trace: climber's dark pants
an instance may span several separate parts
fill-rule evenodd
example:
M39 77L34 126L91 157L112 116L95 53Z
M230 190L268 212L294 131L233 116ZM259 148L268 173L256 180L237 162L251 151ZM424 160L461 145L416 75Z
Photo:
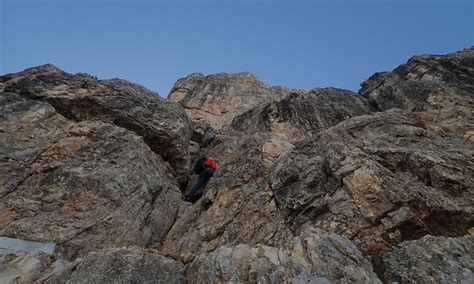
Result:
M199 178L195 185L192 188L188 196L189 197L191 198L194 197L194 196L198 190L205 186L212 176L215 170L213 168L207 167L200 173Z

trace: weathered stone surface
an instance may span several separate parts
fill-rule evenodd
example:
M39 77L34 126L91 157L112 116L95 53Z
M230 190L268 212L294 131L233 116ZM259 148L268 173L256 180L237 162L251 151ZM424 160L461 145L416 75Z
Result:
M371 115L355 117L319 133L314 140L300 144L290 153L281 157L275 165L270 177L270 186L273 190L277 206L281 210L285 211L286 219L294 231L298 231L302 224L309 223L327 230L350 236L364 249L376 251L389 248L393 244L406 240L415 239L427 234L457 236L465 234L474 224L473 204L474 166L471 160L465 158L474 156L474 149L470 143L458 137L441 137L425 128L416 115L398 110L393 110Z
M260 81L254 74L248 73L221 73L205 76L200 73L194 73L186 77L178 80L171 91L168 97L171 101L178 102L185 108L186 112L193 121L206 121L214 129L219 130L225 125L229 125L234 117L262 103L283 97L290 89L279 87L272 87Z
M140 248L131 247L129 248L114 248L96 253L91 253L82 259L71 274L66 283L157 283L186 283L184 264L165 257L152 250L144 250Z
M446 55L425 55L412 57L407 63L400 66L391 72L377 73L363 83L359 93L368 98L375 109L383 111L394 107L402 108L419 113L421 118L428 127L440 132L455 132L461 137L474 128L474 47Z
M21 97L13 93L0 93L1 109L2 114L0 132L9 134L0 136L0 195L0 235L30 240L58 243L58 250L68 258L73 258L79 253L105 247L128 244L144 245L161 240L172 225L177 211L175 204L180 201L180 191L176 181L171 174L172 170L156 155L149 148L140 137L129 131L111 124L98 121L73 122L58 114L50 104Z
M37 280L47 268L51 264L52 260L50 256L46 254L38 252L29 253L23 252L17 252L0 256L0 283L31 283Z
M474 236L467 236L460 238L451 238L426 236L418 240L406 242L398 246L391 252L387 253L383 255L385 274L385 282L394 283L474 283Z
M70 262L37 252L30 253L18 252L0 256L0 283L7 283L186 283L185 268L183 264L174 260L165 257L154 251L133 246L131 247L111 248L89 253L83 257Z
M337 124L351 117L362 115L369 113L369 107L364 99L352 92L346 90L331 88L326 88L322 89L314 89L305 93L291 93L280 100L260 105L257 107L235 118L232 124L233 128L249 134L270 132L275 135L282 137L289 142L296 142L304 138L310 138L321 130Z
M473 80L472 49L443 56L418 56L393 71L375 75L365 82L359 94L334 88L316 89L307 91L268 86L249 73L204 75L194 74L177 81L166 102L142 87L120 80L98 80L86 74L68 75L50 64L0 78L0 235L59 244L55 255L44 258L38 253L17 253L2 259L0 273L8 272L7 278L50 283L78 282L211 282L376 283L381 281L416 282L472 282L472 239L474 220ZM204 190L201 200L194 204L181 201L180 187L185 192L195 180L187 181L190 174L188 162L201 156L210 156L217 160L219 168ZM12 270L23 258L38 264L31 271Z
M292 235L276 207L272 191L268 185L268 178L274 162L284 153L290 151L299 140L311 138L323 129L349 117L368 113L368 107L357 95L349 91L334 89L316 89L304 94L291 93L289 97L278 102L266 103L235 118L231 128L217 133L209 144L200 154L215 158L220 164L219 170L207 185L204 200L212 200L207 206L196 205L186 208L169 233L165 241L163 251L184 261L192 255L212 250L223 244L235 245L242 243L253 245L259 243L270 245L278 245ZM198 242L192 240L202 240Z
M242 244L233 247L227 246L222 246L208 254L202 254L191 263L187 271L188 279L194 279L196 283L242 283L246 282L255 283L382 283L373 271L371 263L366 259L353 243L344 237L316 230L306 230L301 236L296 238L288 247L273 247L262 245L254 247Z
M160 154L163 158L171 163L181 184L186 181L189 164L188 148L189 144L190 130L187 117L183 110L179 105L160 98L157 94L150 91L141 86L120 79L100 80L89 75L80 73L75 75L64 72L54 66L46 65L15 74L4 75L0 80L5 91L15 93L25 97L48 102L55 108L57 112L69 119L77 121L86 120L95 120L109 122L132 131L141 136L153 151Z

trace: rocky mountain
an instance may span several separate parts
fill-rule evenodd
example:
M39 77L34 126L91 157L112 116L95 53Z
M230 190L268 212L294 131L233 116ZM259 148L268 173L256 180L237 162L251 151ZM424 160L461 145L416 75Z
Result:
M138 85L119 79L101 80L86 74L69 74L52 65L45 65L0 77L0 283L88 283L92 282L201 283L474 283L474 51L473 47L452 54L415 56L391 72L377 73L362 83L359 93L333 88L303 90L269 86L250 73L204 75L195 73L178 80L166 100ZM201 156L211 156L218 162L219 168L196 203L185 202L182 198L196 180L190 166Z

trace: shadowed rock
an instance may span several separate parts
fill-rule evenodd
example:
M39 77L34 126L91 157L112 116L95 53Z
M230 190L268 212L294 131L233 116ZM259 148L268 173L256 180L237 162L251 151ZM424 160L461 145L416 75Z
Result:
M50 104L21 97L13 93L0 93L2 115L0 127L0 132L9 134L0 136L0 210L0 235L36 241L58 243L58 252L68 259L98 248L129 244L145 245L162 239L173 223L177 210L174 204L180 201L180 191L171 169L161 158L153 153L140 137L129 131L109 123L85 120L78 122L71 121L56 112Z
M1 77L5 91L15 93L24 97L47 102L53 106L57 112L69 119L76 121L91 120L109 122L132 131L141 136L151 149L159 154L173 166L180 183L186 182L189 165L188 151L190 132L187 116L179 105L160 98L157 94L152 92L141 86L119 79L101 80L86 74L69 74L51 65L45 65L22 72Z

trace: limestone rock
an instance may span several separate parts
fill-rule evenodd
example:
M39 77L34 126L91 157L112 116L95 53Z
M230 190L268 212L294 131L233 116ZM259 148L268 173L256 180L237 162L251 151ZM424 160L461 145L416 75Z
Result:
M38 67L15 74L11 74L1 77L0 82L4 82L4 91L16 93L24 97L48 102L62 115L75 121L90 120L109 122L132 131L141 136L153 151L160 154L163 158L171 163L181 184L186 181L189 164L188 148L189 144L190 130L187 116L179 105L160 98L157 94L150 91L141 86L117 79L107 80L99 80L89 75L80 73L75 75L69 74L57 68L48 65Z
M7 283L129 283L186 283L185 268L183 264L174 260L165 257L154 251L133 246L131 247L110 248L89 253L83 257L70 262L37 252L31 253L18 252L0 256L0 283Z
M262 245L252 247L242 244L233 247L227 246L222 246L208 254L202 254L191 263L187 271L188 279L195 279L195 283L241 283L245 282L256 283L382 283L373 271L371 263L366 259L353 243L346 238L338 235L313 230L313 232L305 231L303 235L294 239L293 243L287 247L273 247Z
M114 248L96 253L90 253L79 262L74 270L71 274L66 283L131 283L186 283L183 264L158 254L152 250L145 250L135 247L128 248Z
M473 48L452 54L416 56L391 72L376 74L364 82L359 94L334 88L314 89L308 91L268 86L249 73L204 75L196 73L179 80L166 100L140 86L119 79L99 80L87 74L67 74L51 64L0 77L0 236L56 244L54 255L45 256L39 252L16 252L0 257L0 276L11 281L58 283L71 282L260 282L293 283L472 282L472 237L474 225L473 102ZM203 191L201 199L193 204L181 201L182 194L194 184L189 164L201 156L213 157L220 166ZM19 269L17 263L32 263Z
M303 93L291 93L280 100L260 105L241 115L236 117L232 124L233 128L250 133L269 131L285 135L285 139L289 141L295 142L305 137L307 138L317 133L320 129L324 129L337 124L351 117L363 115L369 113L369 108L366 101L362 98L354 93L346 90L331 88L325 88L323 89L316 89Z
M368 113L368 107L361 98L349 91L334 89L316 89L304 94L292 93L286 98L278 102L265 103L235 118L229 129L217 133L200 154L212 157L219 162L219 169L206 187L205 199L213 201L207 206L193 206L186 208L182 216L177 220L164 242L163 250L168 254L181 259L190 253L194 255L208 251L224 244L236 245L242 243L253 245L259 243L270 245L278 245L291 235L288 225L282 221L286 217L280 216L281 211L277 210L271 189L268 185L268 177L274 163L280 156L289 151L300 141L316 136L318 132L347 118ZM202 240L195 243L196 239Z
M365 250L389 249L393 245L405 240L415 239L427 234L458 236L465 234L474 224L473 197L474 182L473 178L474 168L472 163L465 158L474 156L474 150L471 144L455 136L443 138L425 128L416 115L398 110L393 110L380 113L352 118L319 133L314 140L297 145L293 151L283 156L275 163L269 182L274 194L278 208L285 212L287 221L294 231L298 231L301 226L306 223L352 237Z
M200 73L194 73L186 77L178 80L170 92L168 97L171 101L178 102L185 108L186 112L192 120L199 121L206 121L213 128L217 130L222 128L225 125L229 125L234 117L262 103L276 99L286 94L287 90L283 88L278 88L274 89L262 82L254 75L250 73L237 73L233 74L221 73L205 76Z
M79 253L105 247L128 244L144 245L161 240L173 223L177 210L175 204L179 202L181 194L176 179L169 173L173 171L143 142L142 138L127 130L108 123L97 121L86 121L74 122L57 113L49 103L24 98L14 93L0 93L1 109L2 114L0 132L9 134L0 136L0 195L0 235L30 240L57 243L59 251L67 258L73 258Z
M474 283L474 260L473 256L474 248L474 236L467 236L459 238L448 238L440 237L426 236L418 240L406 242L398 246L392 251L384 254L385 281L392 283Z
M474 46L461 51L445 55L425 55L412 57L407 63L400 66L391 72L377 73L362 83L362 87L359 93L370 100L371 105L377 110L386 110L392 108L402 108L419 113L425 124L435 130L443 132L454 132L462 137L465 133L474 130Z
M31 283L37 280L50 264L52 260L48 254L36 252L32 253L18 252L16 253L11 253L0 256L0 283L6 283L10 284L17 283Z

